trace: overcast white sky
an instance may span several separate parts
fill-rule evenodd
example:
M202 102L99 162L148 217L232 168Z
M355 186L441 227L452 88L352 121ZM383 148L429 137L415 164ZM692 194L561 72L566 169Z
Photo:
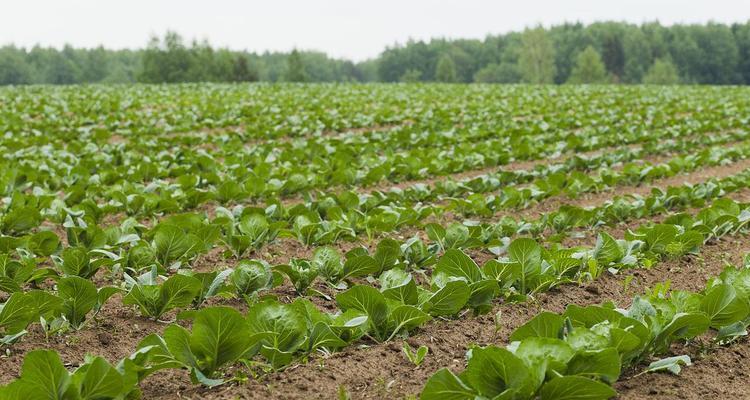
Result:
M187 38L207 38L212 44L236 49L285 51L295 48L322 50L334 56L360 60L376 56L388 45L405 42L408 38L425 39L436 37L461 38L482 38L491 33L502 33L540 23L547 25L568 21L624 20L634 22L658 20L665 24L684 22L743 22L750 19L750 0L527 0L505 1L473 0L269 0L203 0L0 0L0 44L14 44L29 47L37 43L59 47L66 43L81 47L93 47L100 44L112 48L143 48L152 33L162 34L168 29L176 30Z

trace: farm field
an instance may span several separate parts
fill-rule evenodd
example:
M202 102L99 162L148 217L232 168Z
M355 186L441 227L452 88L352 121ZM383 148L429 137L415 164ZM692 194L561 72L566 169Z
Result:
M0 87L0 346L0 399L269 399L669 399L746 398L750 370L747 328L750 323L750 187L750 89L738 87L565 86L398 84L182 85Z

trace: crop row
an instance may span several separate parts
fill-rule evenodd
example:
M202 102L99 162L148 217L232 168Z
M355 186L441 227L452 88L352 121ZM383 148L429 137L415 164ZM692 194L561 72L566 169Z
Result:
M422 400L454 400L484 398L543 399L609 399L617 394L609 385L614 383L625 369L642 364L656 356L667 354L672 343L694 339L710 330L714 330L713 342L725 344L747 335L747 328L750 323L750 288L747 284L750 274L748 265L740 268L729 266L720 276L710 279L702 292L670 291L668 283L654 288L648 293L634 298L629 309L620 309L611 303L584 307L569 305L563 314L542 312L513 332L508 347L489 346L485 347L474 346L468 351L466 369L458 376L447 369L441 369L430 378L421 395ZM679 373L681 364L690 364L690 356L682 355L660 359L650 363L645 371L668 371Z
M17 150L5 156L10 165L0 180L7 196L19 191L30 191L57 195L61 188L65 188L62 194L68 207L74 207L87 200L104 207L108 202L126 203L132 196L130 212L140 211L138 204L148 201L147 215L195 207L212 200L225 204L256 199L270 200L333 185L352 184L364 185L377 183L387 176L389 180L399 176L406 179L422 177L433 165L437 169L427 174L463 171L489 165L500 165L517 158L542 157L547 153L542 149L513 145L500 141L495 144L487 143L442 154L417 153L416 157L400 154L369 160L357 153L337 152L334 159L325 158L330 151L321 147L321 155L259 153L254 155L233 154L220 163L210 155L192 151L177 151L142 149L136 152L116 150L102 152L96 147L77 147L76 142L67 144L64 150L31 147ZM704 143L720 143L731 138L741 138L746 136L742 131L726 135L710 136L699 139ZM156 157L143 157L144 152ZM102 171L101 164L110 166ZM605 144L597 144L597 148L604 148Z

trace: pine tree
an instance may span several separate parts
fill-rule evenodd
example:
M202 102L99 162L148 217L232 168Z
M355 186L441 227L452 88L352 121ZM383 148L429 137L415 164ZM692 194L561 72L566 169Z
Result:
M294 49L290 54L287 59L287 68L285 72L285 80L289 82L307 82L307 75L301 53L298 50Z
M238 55L235 59L233 65L233 69L232 73L233 77L233 80L237 82L256 81L258 80L258 76L257 71L249 66L247 57L243 55Z

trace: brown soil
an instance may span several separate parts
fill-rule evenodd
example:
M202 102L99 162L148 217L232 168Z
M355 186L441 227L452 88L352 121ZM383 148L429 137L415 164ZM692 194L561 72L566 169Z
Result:
M125 143L129 140L121 135L117 134L112 134L109 138L107 142L110 144L114 145L118 144Z
M750 377L750 347L746 339L727 346L714 349L696 359L696 354L692 355L694 365L683 368L679 376L665 373L651 374L645 374L618 382L615 387L619 394L619 399L638 400L648 399L653 400L682 399L687 400L724 399L750 399L747 382Z
M285 143L300 139L309 139L315 137L328 137L335 138L353 134L362 134L380 131L386 131L410 126L414 123L410 119L399 123L385 124L354 128L348 128L340 131L334 130L328 130L318 133L308 133L303 135L291 136L285 136L269 139L262 138L249 141L245 144ZM227 133L240 133L247 128L243 125L210 128L205 128L197 131L179 132L172 132L161 136L164 137L196 136L207 135L219 135Z
M57 351L66 365L75 366L82 361L85 354L99 355L113 362L129 355L135 350L137 343L150 333L160 333L167 324L140 317L133 309L122 304L122 295L115 295L104 306L95 320L88 321L81 330L63 335L52 335L47 339L40 326L36 324L32 325L28 334L17 343L9 347L7 355L0 360L0 381L6 382L17 377L25 354L29 351L36 349L52 349ZM173 314L163 316L164 320L174 318Z
M512 161L506 164L478 169L452 174L445 176L437 176L425 179L403 181L395 184L391 182L386 182L364 189L369 192L380 191L388 191L394 189L404 189L417 184L433 185L437 182L449 179L459 181L464 180L468 180L495 172L499 170L508 171L514 171L531 170L538 166L557 163L562 163L571 158L576 156L581 157L594 157L602 154L603 152L608 151L629 149L633 150L639 148L641 145L631 145L627 146L606 147L602 149L598 149L585 152L579 152L572 154L563 154L549 158Z

